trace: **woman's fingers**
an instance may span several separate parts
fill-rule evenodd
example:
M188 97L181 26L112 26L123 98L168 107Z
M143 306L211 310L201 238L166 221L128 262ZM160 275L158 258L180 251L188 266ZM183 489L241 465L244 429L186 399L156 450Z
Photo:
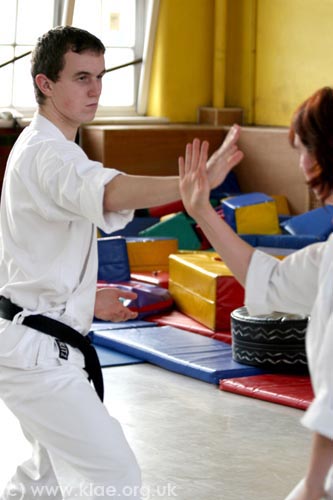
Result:
M185 173L188 173L191 168L192 160L192 145L193 144L189 143L186 145L185 158Z
M207 162L209 142L208 141L204 141L201 143L199 139L195 138L192 143L187 143L185 151L185 160L182 156L178 158L178 164L182 175L183 175L197 169L203 162Z
M209 145L208 141L203 141L203 142L200 149L200 157L199 164L203 169L203 167L206 168L208 157L208 153Z

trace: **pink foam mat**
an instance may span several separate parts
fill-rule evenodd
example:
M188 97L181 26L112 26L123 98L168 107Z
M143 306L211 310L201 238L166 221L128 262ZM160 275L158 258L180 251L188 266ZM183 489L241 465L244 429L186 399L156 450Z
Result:
M292 407L303 410L306 410L312 401L314 396L309 376L273 374L266 374L264 375L257 375L239 378L222 379L219 385L221 390L226 391L275 403Z
M225 331L217 332L212 330L186 315L177 310L173 310L167 313L154 315L147 318L147 321L152 321L159 325L164 325L171 326L209 337L226 343L231 344L231 335L230 331Z

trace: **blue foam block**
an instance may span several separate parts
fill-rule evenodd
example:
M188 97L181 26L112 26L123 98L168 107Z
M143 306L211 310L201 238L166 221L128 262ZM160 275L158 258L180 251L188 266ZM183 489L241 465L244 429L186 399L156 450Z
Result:
M313 235L294 235L280 234L278 235L258 235L257 242L257 246L275 247L284 248L288 248L297 249L302 248L312 243L316 243L321 240L317 236Z
M240 208L248 205L252 205L264 203L274 201L274 199L270 196L260 192L252 192L250 193L242 194L223 201L223 206L234 208Z
M97 242L98 246L98 281L115 282L130 281L130 269L128 256L126 238L119 236L111 237L99 238Z
M150 328L138 328L115 330L106 330L93 332L94 343L107 347L155 364L163 368L210 383L218 384L220 379L246 376L265 373L262 369L238 363L232 360L232 350L229 344L183 330L169 326L154 326Z
M222 200L221 206L224 220L238 233L248 232L254 234L260 232L267 234L280 234L278 214L276 204L274 199L264 193L258 193L256 192L243 194ZM253 213L253 207L255 210Z
M286 221L281 223L281 227L287 232L293 235L313 235L324 240L327 238L332 231L333 227L332 223L333 215L333 207L329 205L314 209L307 212L290 218Z
M241 234L240 237L251 245L255 247L270 247L275 248L296 249L300 249L310 244L318 242L322 240L318 236L302 234L304 235L281 234L277 235L265 235Z
M143 361L139 359L117 351L101 346L95 346L96 351L102 368L106 368L104 367L119 366L133 364L143 363Z
M223 183L217 187L211 190L210 194L210 198L220 200L227 196L235 196L242 193L241 191L236 174L232 171L228 173L228 174Z

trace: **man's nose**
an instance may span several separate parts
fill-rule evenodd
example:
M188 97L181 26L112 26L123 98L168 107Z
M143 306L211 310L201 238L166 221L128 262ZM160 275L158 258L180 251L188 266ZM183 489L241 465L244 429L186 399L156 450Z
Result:
M93 80L91 83L91 85L89 91L89 95L94 96L99 96L101 92L101 81L99 80Z

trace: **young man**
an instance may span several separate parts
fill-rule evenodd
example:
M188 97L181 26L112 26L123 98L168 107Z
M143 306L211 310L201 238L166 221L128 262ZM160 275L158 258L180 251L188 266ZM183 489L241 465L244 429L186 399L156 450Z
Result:
M100 163L91 161L74 141L80 124L93 119L98 105L104 72L104 47L100 40L86 31L71 27L60 27L51 30L39 39L32 56L32 74L38 108L31 124L21 133L8 160L1 201L0 322L0 396L20 421L23 430L33 447L32 459L20 466L2 496L2 500L17 498L28 500L39 498L108 498L129 499L140 498L140 472L135 458L117 421L110 416L88 379L88 375L93 378L100 396L102 391L100 374L96 365L96 353L86 340L94 313L99 319L124 320L134 316L117 300L125 294L108 290L96 293L97 259L96 226L109 233L126 225L132 218L133 210L170 202L180 198L178 177L151 177L124 175L113 169L104 169ZM224 178L224 172L241 159L241 154L236 148L237 134L232 133L206 164L210 186L214 189Z

